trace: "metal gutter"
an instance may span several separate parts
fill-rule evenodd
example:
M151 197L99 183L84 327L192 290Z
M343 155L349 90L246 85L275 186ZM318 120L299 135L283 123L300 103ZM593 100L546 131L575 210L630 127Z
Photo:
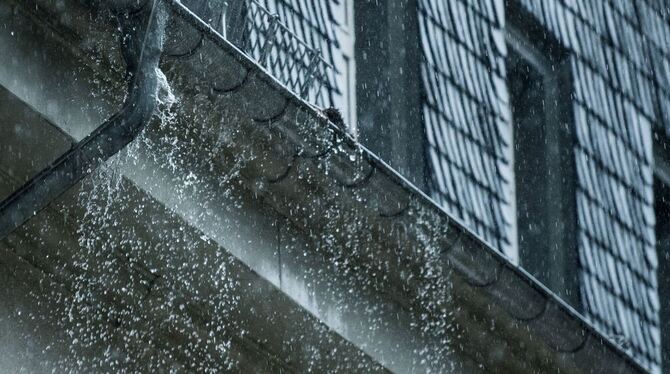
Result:
M185 29L199 36L194 39L199 59L191 65L185 58L173 58L174 75L182 74L187 86L217 88L216 83L227 83L226 90L212 90L222 96L217 105L229 107L232 113L240 113L240 122L248 129L281 133L285 138L274 137L273 142L278 145L286 138L295 151L294 156L282 158L272 153L259 161L259 169L246 171L248 175L264 182L265 189L258 192L279 212L293 212L288 218L299 225L303 219L318 232L321 224L319 210L326 202L339 204L345 212L353 211L358 215L378 219L379 225L367 229L380 231L387 247L373 252L381 262L392 256L412 256L411 250L423 244L414 237L426 233L435 238L443 259L462 279L460 292L488 307L502 311L494 316L495 320L511 320L515 334L524 336L527 351L551 351L552 362L574 364L578 371L612 373L646 371L619 347L597 331L592 325L533 278L494 249L377 157L325 119L310 105L293 94L284 86L176 0L166 0ZM232 73L230 79L206 82L208 57L217 63L223 60L231 63L218 65L217 73ZM401 241L394 238L395 232L382 230L396 222L408 222L414 230ZM321 165L327 163L336 164L327 175L310 165ZM417 228L417 216L431 222L430 226ZM389 276L404 281L394 268L387 272ZM463 308L468 312L476 302L465 300ZM319 189L306 189L306 179ZM243 147L240 142L229 147ZM505 338L514 344L512 335ZM245 145L253 146L249 138ZM274 170L267 165L278 165ZM4 201L0 211L5 212ZM475 334L487 331L479 329ZM522 360L518 356L510 359Z
M0 203L0 241L48 205L75 184L132 141L149 121L155 109L159 85L157 72L162 52L162 46L167 15L161 1L153 1L151 5L147 0L128 0L130 1L107 2L103 5L114 13L118 20L122 31L121 39L121 52L126 63L129 79L127 97L120 110L85 138L43 170L11 195Z
M602 334L580 314L524 270L517 266L456 218L452 217L433 200L375 155L321 115L308 103L295 95L178 1L166 0L174 14L185 24L190 24L194 32L218 47L231 59L242 65L247 74L240 85L225 92L226 99L241 100L239 96L252 95L244 90L253 88L253 95L245 105L238 105L241 111L247 111L256 126L284 133L295 145L295 155L284 158L279 177L267 168L268 162L259 162L267 167L254 171L270 186L261 192L278 211L292 212L290 219L297 223L306 221L317 232L319 228L319 210L333 197L311 193L311 188L301 189L302 180L311 179L314 185L322 184L323 190L340 192L335 194L340 205L351 204L359 214L376 215L390 224L394 221L412 222L418 217L430 217L432 225L428 236L440 235L441 257L457 272L468 288L465 292L486 296L488 303L500 307L516 328L540 337L558 360L585 372L621 373L636 372L643 373L648 371L610 339ZM325 176L316 176L313 171L325 160L343 165L346 176L332 170ZM346 201L348 195L365 196L363 204ZM259 82L263 82L274 95L259 92ZM266 102L264 108L253 104L253 99ZM304 170L313 170L307 179ZM405 236L405 247L412 247ZM386 231L385 236L394 235Z

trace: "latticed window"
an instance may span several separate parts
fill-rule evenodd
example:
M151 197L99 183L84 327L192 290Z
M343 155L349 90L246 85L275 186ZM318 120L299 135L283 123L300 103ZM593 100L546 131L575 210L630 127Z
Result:
M464 1L420 0L417 4L422 59L420 64L422 85L422 107L426 138L426 155L428 167L428 189L431 196L442 206L493 245L511 258L517 258L512 246L511 223L513 219L509 192L509 126L504 77L504 64L505 46L503 34L504 14L500 8L486 7L484 13Z
M221 30L222 34L256 61L285 86L309 102L320 107L338 107L344 114L349 123L354 123L353 60L353 25L350 2L321 0L317 1L259 0L229 0L222 3Z

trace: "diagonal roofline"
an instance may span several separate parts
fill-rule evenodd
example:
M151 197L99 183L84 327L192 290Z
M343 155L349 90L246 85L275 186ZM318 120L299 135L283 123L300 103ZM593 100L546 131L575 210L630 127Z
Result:
M340 203L358 214L380 219L401 220L417 225L417 217L429 218L431 224L426 228L411 225L413 231L407 241L413 243L418 235L427 232L435 238L442 260L459 275L456 292L471 298L458 298L468 308L492 307L507 314L492 316L501 320L510 319L509 330L518 335L530 334L529 343L539 337L546 345L529 344L525 349L550 351L549 355L562 364L589 372L647 372L643 367L607 337L603 335L581 315L521 268L513 264L478 235L471 231L459 220L451 216L432 199L349 135L327 120L317 108L298 97L254 61L229 42L177 0L161 0L166 2L175 16L186 24L175 27L189 27L220 50L204 50L203 54L223 52L228 63L219 65L218 69L232 71L229 75L240 79L235 84L221 91L224 98L232 106L252 117L251 122L242 125L276 129L298 150L295 157L287 162L271 154L267 160L285 162L281 173L268 177L271 170L256 169L254 177L269 181L270 187L259 192L279 211L285 211L289 203L315 210L313 196L286 189L282 185L286 180L296 186L295 175L302 173L314 178L313 183L323 188L315 193L324 198L336 185L358 191L366 189L366 204L339 196ZM178 66L173 73L195 81L208 66L179 66L179 59L169 63ZM326 175L312 169L299 171L301 163L320 162L326 158L340 169ZM304 225L300 216L290 218Z
M429 196L415 186L386 163L347 133L324 117L318 108L299 97L281 83L268 71L250 58L177 0L165 0L169 5L171 10L200 32L209 37L215 44L228 53L248 70L247 74L251 75L267 84L287 101L284 106L292 105L312 116L320 125L337 134L338 138L361 155L371 165L374 170L380 172L394 184L401 187L405 193L419 199L420 203L429 209L441 219L446 219L451 229L459 232L458 238L450 242L450 247L442 250L444 258L460 273L468 277L478 273L486 273L492 269L473 268L487 263L487 261L476 261L468 251L484 251L473 256L489 257L488 264L493 264L499 274L495 277L508 270L513 275L518 286L525 285L545 298L546 305L541 314L552 314L555 321L550 325L559 326L563 324L557 320L568 318L574 328L583 330L584 339L578 346L568 352L555 351L563 353L576 353L582 350L589 344L600 345L621 359L629 369L638 372L647 372L644 368L610 338L604 335L582 315L527 272L513 263L499 251L495 250L486 240L468 228L461 220L452 216ZM617 372L615 368L609 371L597 360L590 360L584 364L592 365L594 371ZM286 114L282 111L273 118L267 118L257 122L271 122ZM497 280L479 286L485 289L494 288ZM505 298L515 299L513 295L494 295L496 299ZM550 310L549 304L555 306L556 310ZM492 289L487 292L494 294L498 292ZM541 318L540 314L534 318Z

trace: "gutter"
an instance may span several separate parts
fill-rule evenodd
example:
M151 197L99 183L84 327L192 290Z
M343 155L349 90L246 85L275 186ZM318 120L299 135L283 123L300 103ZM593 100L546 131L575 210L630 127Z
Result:
M319 232L327 225L343 227L350 224L346 219L351 216L369 218L370 222L380 222L378 227L368 226L365 230L378 230L385 243L378 243L380 249L368 248L383 265L375 269L394 279L389 282L404 285L411 283L400 275L416 257L412 250L426 245L419 237L431 238L447 268L455 269L455 293L459 293L459 307L464 310L459 321L471 325L474 333L463 332L464 340L473 340L487 323L471 318L474 310L497 311L486 316L495 320L497 330L507 324L505 331L516 334L510 343L523 334L527 337L516 360L528 365L528 351L540 352L537 357L551 358L552 369L594 373L646 373L645 368L576 311L524 270L513 264L484 240L366 148L314 110L312 106L292 93L283 85L177 0L167 0L174 15L188 29L206 41L197 44L200 61L226 59L225 70L240 73L240 84L220 95L226 99L212 105L231 108L240 125L239 142L231 141L231 148L243 143L252 144L252 133L268 132L268 142L281 148L294 150L294 154L288 157L282 152L259 151L255 166L249 165L246 173L251 189L297 226L311 232ZM207 81L211 66L191 64L186 58L176 58L172 65L173 75L190 74L194 81L215 87L218 81ZM332 234L334 243L347 246L349 231L342 230ZM325 217L323 207L330 205L341 207L343 213L338 217ZM407 222L413 229L410 235L391 228L397 223L400 227ZM491 344L495 341L488 335L478 342ZM421 217L426 224L417 224L417 217ZM231 159L236 152L232 149L228 155ZM407 295L408 305L412 304L411 295ZM394 263L399 264L397 268L387 268ZM256 187L260 179L262 188Z
M377 243L380 248L369 248L380 261L404 266L384 270L389 286L406 285L408 292L399 286L399 303L413 308L412 283L401 273L419 259L412 250L426 244L417 237L428 237L439 250L446 267L454 269L454 289L444 291L457 293L460 318L466 328L462 330L464 343L472 342L478 361L487 360L492 369L496 363L510 364L510 372L522 372L537 362L533 357L541 357L544 370L565 372L614 373L645 372L647 371L576 312L524 271L512 264L503 256L373 154L328 122L306 102L297 97L177 0L166 0L173 14L180 40L195 41L188 54L174 55L166 62L168 75L172 74L174 84L184 92L203 91L222 96L205 103L198 101L188 103L195 114L196 109L230 113L237 120L224 124L242 141L232 142L221 148L221 162L234 159L236 151L247 145L258 151L257 168L252 166L244 170L247 186L278 212L289 212L292 224L319 233L325 221L343 227L351 213L377 223L365 230L374 230L384 242ZM272 144L296 151L290 158L273 148L260 149L264 143L249 135L260 136L267 133ZM337 204L343 213L338 217L326 217L321 208L326 203ZM423 225L413 225L410 233L390 229L394 224L417 223L417 217L422 217ZM347 243L347 230L340 230L337 237L333 232L335 243ZM214 133L222 123L204 122L207 134ZM498 345L492 333L502 333L504 340ZM492 321L496 329L487 328L486 321ZM216 65L202 62L216 60ZM325 163L329 163L329 169L321 168ZM482 355L503 352L499 355Z
M101 9L110 11L117 17L122 32L121 39L121 52L126 63L129 80L127 96L120 110L113 115L90 134L0 203L0 241L6 237L83 178L90 174L99 166L133 140L150 120L156 107L159 84L159 65L162 49L167 15L161 1L133 0L123 0L114 2L104 1L98 5Z

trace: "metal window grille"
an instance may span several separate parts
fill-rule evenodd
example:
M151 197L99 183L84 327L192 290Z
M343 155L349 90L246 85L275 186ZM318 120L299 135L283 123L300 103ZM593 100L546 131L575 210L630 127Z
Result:
M271 74L288 88L307 101L322 107L327 106L331 103L330 92L335 88L330 79L335 73L332 64L325 60L320 50L312 47L300 38L280 20L279 15L270 13L263 5L254 0L248 0L230 4L224 3L221 19L221 31L224 36L249 56L255 60ZM327 98L322 94L327 91Z

